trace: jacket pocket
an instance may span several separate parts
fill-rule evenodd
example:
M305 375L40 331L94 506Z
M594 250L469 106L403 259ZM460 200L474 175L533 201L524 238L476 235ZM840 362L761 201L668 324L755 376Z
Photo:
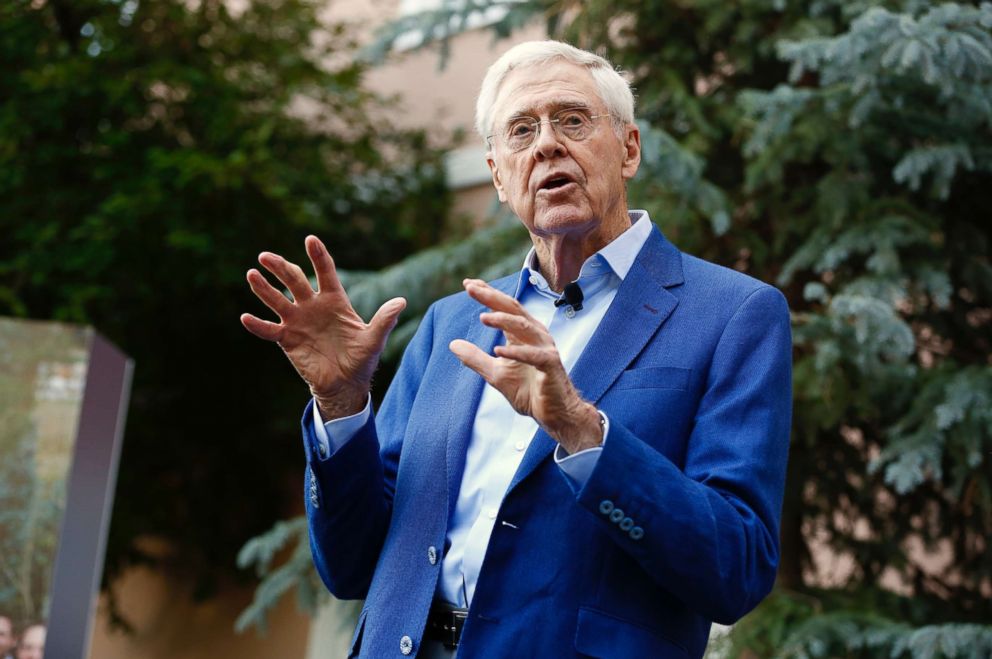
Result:
M635 657L650 657L654 659L688 659L688 653L682 646L670 640L651 629L583 606L579 610L575 644L575 648L580 654L601 659L625 659Z
M615 386L619 389L653 388L662 389L687 390L690 382L691 369L676 367L646 367L627 370L621 373Z

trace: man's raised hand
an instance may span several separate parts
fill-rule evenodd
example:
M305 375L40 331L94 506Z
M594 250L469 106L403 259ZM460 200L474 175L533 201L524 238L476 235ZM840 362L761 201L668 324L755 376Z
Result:
M393 298L382 305L368 324L356 313L336 273L333 260L320 240L311 234L305 241L306 250L316 275L318 290L314 291L302 269L277 254L263 252L258 256L259 263L279 280L293 295L292 301L271 285L257 269L250 269L247 274L248 283L255 295L280 318L279 324L246 313L241 315L241 322L247 330L258 337L278 344L310 389L325 421L359 412L365 406L372 376L386 341L406 303L403 298Z
M477 279L467 279L462 283L471 297L492 310L480 315L480 320L486 325L503 331L507 343L495 347L493 357L467 341L459 339L452 341L449 348L463 364L477 372L491 385L504 395L517 413L533 417L569 453L600 445L603 439L599 415L594 406L582 399L565 370L552 337L545 327L528 313L518 301Z

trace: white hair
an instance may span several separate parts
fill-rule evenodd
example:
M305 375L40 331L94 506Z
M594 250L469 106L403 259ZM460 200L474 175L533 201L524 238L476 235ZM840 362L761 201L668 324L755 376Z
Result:
M493 131L493 108L502 84L509 73L514 69L540 65L560 59L587 69L592 77L600 97L615 122L625 124L634 122L634 98L629 83L607 60L593 53L579 49L564 42L547 40L523 42L508 50L490 66L483 80L476 105L476 129L484 141Z

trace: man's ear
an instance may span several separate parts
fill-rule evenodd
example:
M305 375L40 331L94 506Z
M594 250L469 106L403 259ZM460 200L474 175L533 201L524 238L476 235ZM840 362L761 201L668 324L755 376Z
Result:
M486 162L490 169L494 186L497 192L499 201L502 202L506 202L507 200L506 196L498 168L494 159L491 151L486 153Z
M639 167L641 155L641 147L639 129L635 123L630 123L625 126L625 136L623 144L624 152L624 158L621 171L624 179L631 179L636 173Z

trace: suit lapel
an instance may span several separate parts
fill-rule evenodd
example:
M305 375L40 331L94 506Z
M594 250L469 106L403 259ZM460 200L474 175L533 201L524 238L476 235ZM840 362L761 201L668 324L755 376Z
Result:
M654 228L619 288L613 302L576 363L570 375L576 387L585 400L595 404L646 345L675 308L679 299L666 289L683 283L680 252ZM508 493L534 470L556 448L556 442L542 429L538 429L508 489Z
M678 299L666 289L647 280L646 272L635 262L610 308L577 362L571 374L573 382L583 397L595 405L604 393L642 350L677 305Z

